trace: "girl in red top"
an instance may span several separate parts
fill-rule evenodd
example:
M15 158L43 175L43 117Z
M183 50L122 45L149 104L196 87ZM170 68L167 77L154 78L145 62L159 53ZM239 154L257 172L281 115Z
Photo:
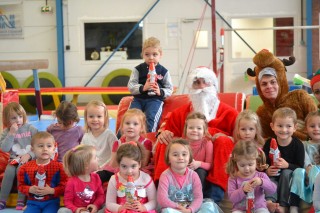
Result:
M117 141L113 143L112 151L110 161L103 168L103 170L98 172L99 175L103 183L109 181L112 175L118 171L118 165L116 159L116 153L120 145L127 142L132 141L138 142L145 147L144 155L146 155L141 163L141 167L144 172L151 174L151 169L152 169L149 165L151 157L152 146L152 142L148 138L144 138L141 134L146 134L146 116L141 110L137 109L129 109L123 116L121 121L120 128L122 137Z
M66 208L60 208L58 213L78 213L87 211L92 213L96 213L102 206L105 200L105 197L101 181L99 177L95 172L98 168L98 161L95 147L88 145L80 145L70 150L64 155L63 162L64 168L66 172L70 177L66 185L64 196L64 203Z

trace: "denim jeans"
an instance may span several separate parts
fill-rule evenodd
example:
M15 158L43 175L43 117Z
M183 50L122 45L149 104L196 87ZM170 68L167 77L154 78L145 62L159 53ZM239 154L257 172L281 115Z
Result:
M156 132L162 113L163 101L161 100L156 98L144 99L134 97L134 98L129 108L136 108L141 110L145 113L147 122L147 132Z
M220 202L224 197L224 191L221 187L217 185L207 181L206 186L206 190L204 190L204 198L209 198L213 200L214 200L215 203L219 204Z

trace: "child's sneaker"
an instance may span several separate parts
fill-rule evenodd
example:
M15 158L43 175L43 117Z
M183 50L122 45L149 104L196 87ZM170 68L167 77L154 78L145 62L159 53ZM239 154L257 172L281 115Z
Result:
M22 209L26 206L25 205L23 201L18 201L16 206L16 210L24 210Z
M0 201L0 210L2 210L6 208L6 202L4 201Z

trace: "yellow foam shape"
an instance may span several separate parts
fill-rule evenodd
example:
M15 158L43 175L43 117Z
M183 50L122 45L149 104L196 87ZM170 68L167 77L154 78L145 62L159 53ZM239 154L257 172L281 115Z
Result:
M16 207L18 194L16 193L11 193L9 196L9 197L6 204L7 207ZM64 206L63 196L60 196L60 206Z

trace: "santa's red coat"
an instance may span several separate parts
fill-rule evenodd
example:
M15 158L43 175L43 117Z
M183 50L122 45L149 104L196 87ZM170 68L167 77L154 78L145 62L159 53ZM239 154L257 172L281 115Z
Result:
M213 143L213 166L209 172L207 179L211 182L220 186L226 191L228 177L225 171L225 164L228 160L231 153L234 145L232 140L228 137L224 136L219 136ZM208 130L211 135L218 133L223 133L229 136L232 136L236 118L238 113L235 109L224 103L220 102L216 116L216 118L211 120L208 124ZM185 121L188 114L193 111L191 102L174 110L170 115L166 121L164 129L173 132L174 137L182 137ZM154 157L155 161L155 167L154 180L157 181L164 170L168 167L165 163L164 157L166 146L167 145L158 143Z

